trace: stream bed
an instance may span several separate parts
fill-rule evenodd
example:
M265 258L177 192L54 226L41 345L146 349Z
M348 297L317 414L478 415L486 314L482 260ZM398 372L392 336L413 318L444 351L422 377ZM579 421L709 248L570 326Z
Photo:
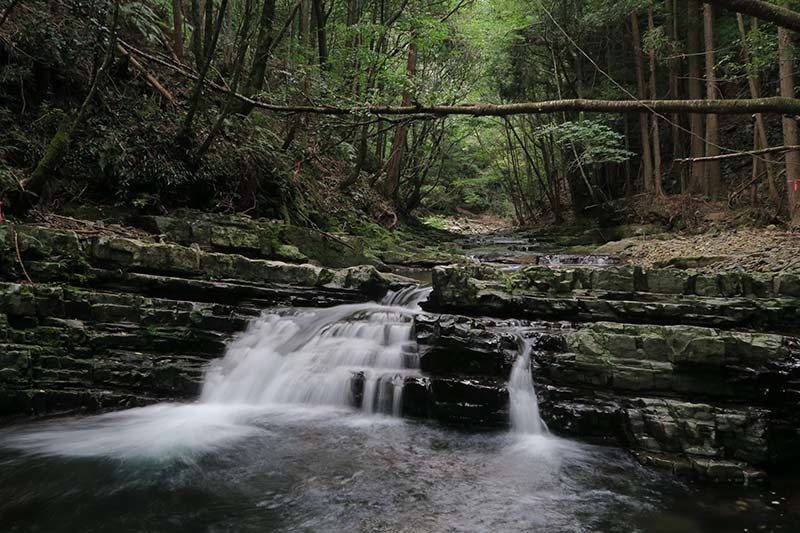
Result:
M798 502L766 484L748 488L685 484L664 473L641 467L622 450L585 445L548 436L463 432L415 421L332 408L245 407L192 404L152 406L94 418L100 432L106 422L129 431L103 441L72 441L65 432L73 422L86 431L85 420L46 422L35 427L54 429L52 447L0 452L0 519L5 531L112 531L116 532L167 531L432 531L655 532L798 531Z
M642 467L624 450L582 444L551 435L539 415L530 358L530 344L524 342L508 383L512 431L466 431L401 417L404 379L422 377L411 319L431 290L413 287L387 296L382 303L350 304L324 309L289 309L269 311L229 343L225 357L210 365L198 401L183 404L165 403L93 416L53 419L0 429L0 524L10 532L202 532L423 532L647 532L800 531L800 492L796 484L772 481L747 487L686 484L667 473Z

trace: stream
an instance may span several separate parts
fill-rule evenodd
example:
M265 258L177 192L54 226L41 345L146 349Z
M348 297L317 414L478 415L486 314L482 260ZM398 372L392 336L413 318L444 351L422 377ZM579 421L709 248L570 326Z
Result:
M87 417L51 419L0 430L0 519L5 531L217 531L487 531L599 532L792 531L799 525L797 491L777 484L752 487L695 486L637 464L625 451L573 442L550 434L539 416L528 342L524 341L508 382L512 432L461 431L401 417L404 378L419 376L419 359L413 339L412 318L430 289L412 288L388 295L381 303L343 305L325 309L275 309L266 313L230 342L225 356L209 366L199 400L186 404L162 404Z

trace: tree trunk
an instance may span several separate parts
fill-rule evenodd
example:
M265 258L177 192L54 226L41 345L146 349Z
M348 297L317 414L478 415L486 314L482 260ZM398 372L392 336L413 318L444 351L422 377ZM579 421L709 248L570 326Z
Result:
M645 192L652 193L654 189L653 163L651 151L649 128L648 113L643 112L639 114L641 144L642 148L643 188ZM631 13L631 21L634 56L634 62L636 74L637 86L637 96L640 101L646 99L646 94L640 31L639 26L638 17L635 11Z
M782 97L795 98L793 64L794 56L789 29L779 28L778 32L779 44L779 57L780 91ZM800 224L800 210L797 205L800 194L800 153L793 151L785 154L788 209L790 219L793 225ZM797 144L797 123L795 117L783 116L783 131L784 145L789 146Z
M680 61L676 56L677 52L674 45L670 50L670 57L668 61L669 98L674 99L680 99L680 87L679 83ZM681 115L677 113L671 113L671 135L672 159L678 159L684 157L685 149L683 142L681 128ZM669 28L670 36L672 43L679 43L678 31L677 0L666 0L667 24ZM674 172L677 172L677 179L681 190L687 190L687 185L686 181L687 177L684 167L680 166L673 166Z
M655 194L658 196L663 196L662 179L662 170L661 147L659 126L657 114L652 114L653 167L654 177L653 185ZM655 49L651 48L649 52L650 82L650 95L651 99L657 99L656 62L656 56ZM652 33L655 29L653 13L653 8L648 9L648 31Z
M250 97L262 90L269 58L273 43L273 29L275 14L276 0L264 0L260 16L256 47L253 57L249 74L247 80L244 85L243 94ZM252 110L252 107L243 102L239 104L238 113L247 114ZM290 20L293 19L297 9L296 5L294 10L290 15Z
M226 11L228 0L221 0L216 23L208 43L208 47L204 49L204 54L205 60L198 74L198 78L191 97L189 108L185 116L177 135L179 143L186 144L190 137L194 118L198 110L207 75L212 61L221 30ZM212 0L207 0L207 4L213 4ZM207 14L210 19L213 13Z
M703 12L705 51L706 97L709 100L716 100L718 91L715 74L715 68L713 7L706 3ZM705 194L710 197L717 197L721 191L721 170L719 161L709 161L704 164L705 175L704 188ZM711 157L719 155L719 127L718 116L712 113L706 116L706 157Z
M742 49L743 59L748 67L748 85L751 97L756 98L760 98L760 93L758 81L756 73L752 69L752 62L746 40L747 35L746 33L743 15L737 13L737 22L742 44ZM772 161L767 155L762 158L754 156L752 161L753 167L752 175L755 180L761 175L761 167L763 166L766 171L769 195L773 203L777 205L779 202L779 196L776 188L775 179L775 174ZM767 148L768 144L763 116L760 112L754 115L754 150ZM757 29L757 19L752 19L753 28Z
M407 137L407 124L404 122L397 127L393 141L389 161L387 165L386 188L387 195L392 201L396 208L400 210L399 200L400 178L404 153ZM409 83L412 82L416 73L417 59L417 43L413 39L409 46L406 73ZM411 101L411 89L409 87L404 90L402 103L404 107L410 105Z
M700 2L696 0L688 0L687 34L688 74L688 93L690 99L695 100L702 98L702 88L699 58L700 50ZM696 114L690 116L690 130L691 134L690 147L690 157L695 158L704 156L704 143L703 116ZM682 192L697 192L703 190L704 170L704 164L696 162L691 164L688 188Z
M242 74L244 70L245 60L250 44L250 31L251 21L253 14L253 4L254 0L246 0L241 26L238 37L239 45L234 64L234 75L229 94L227 99L215 122L205 140L198 150L196 156L199 161L210 148L217 135L221 132L225 120L231 112L236 101L235 95L241 80ZM219 16L223 16L221 12Z
M300 4L298 32L298 39L303 46L309 46L311 39L310 40L312 13L312 0L300 0Z
M191 37L191 46L194 57L197 70L201 70L204 63L203 50L203 25L201 15L201 8L199 0L190 0L189 7L190 23L192 28Z
M183 0L173 0L172 4L173 10L173 50L179 61L183 61L183 43L184 39L183 28L184 23L183 18Z
M316 24L320 68L326 68L327 65L328 55L326 29L326 18L323 0L313 0L313 13Z
M762 20L773 23L777 26L800 32L800 14L788 8L786 3L783 7L771 4L765 1L759 0L708 0L708 3L733 11L749 15Z

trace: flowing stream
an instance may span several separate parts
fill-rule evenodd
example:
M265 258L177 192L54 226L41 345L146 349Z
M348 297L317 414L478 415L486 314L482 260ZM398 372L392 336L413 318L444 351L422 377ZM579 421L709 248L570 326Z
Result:
M260 532L264 531L511 532L724 531L791 523L762 502L782 496L760 493L729 495L723 489L693 488L635 463L624 451L576 443L550 435L540 418L531 369L531 343L525 340L508 382L512 432L477 432L459 431L401 418L403 384L408 377L419 375L419 358L413 338L413 317L430 290L413 288L393 293L381 302L320 309L286 309L267 312L230 343L224 357L210 365L198 401L186 404L162 404L87 417L59 418L0 430L0 523L5 531L112 531ZM749 506L746 521L733 505L743 501Z

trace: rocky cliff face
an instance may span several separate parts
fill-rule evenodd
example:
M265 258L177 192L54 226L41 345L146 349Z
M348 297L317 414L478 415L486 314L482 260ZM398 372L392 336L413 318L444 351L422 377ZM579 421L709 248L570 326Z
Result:
M417 327L425 365L433 375L461 376L460 384L493 389L502 398L510 361L517 352L506 336L510 326L536 337L534 378L541 400L542 415L555 432L629 447L642 462L715 479L740 480L761 475L767 469L791 465L798 457L800 418L795 412L800 390L800 353L794 333L800 307L797 275L696 274L675 270L643 270L635 268L528 268L511 274L483 267L451 267L437 269L429 309L483 316L512 316L551 320L571 320L571 324L538 323L433 315L419 317ZM481 402L477 394L465 402L480 422L491 417L504 400Z

